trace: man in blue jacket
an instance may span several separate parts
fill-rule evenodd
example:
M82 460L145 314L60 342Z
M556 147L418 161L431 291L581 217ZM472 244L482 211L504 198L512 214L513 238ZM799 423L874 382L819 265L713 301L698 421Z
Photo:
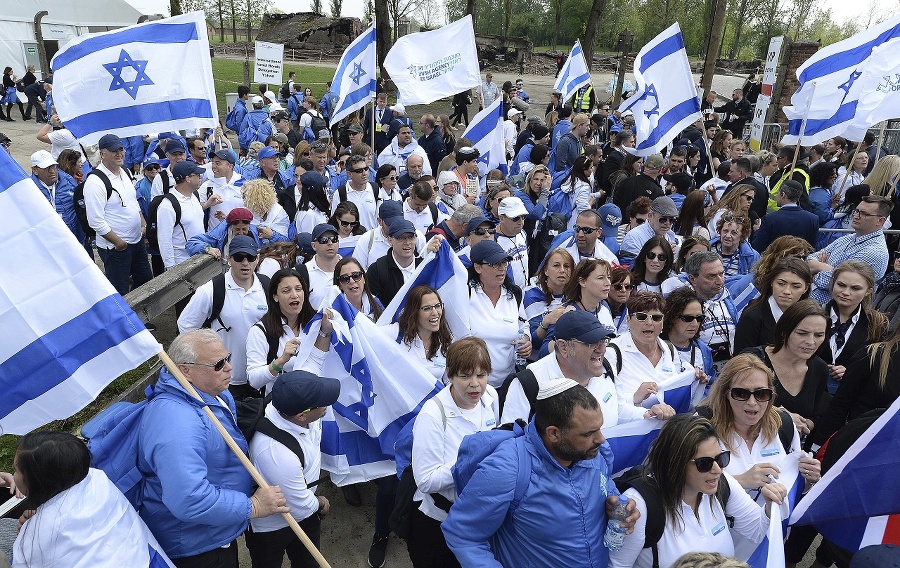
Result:
M815 214L801 208L799 202L805 190L800 183L793 180L786 180L779 190L777 202L779 209L763 217L759 229L752 235L752 245L757 251L762 252L778 237L786 235L792 235L806 240L815 249L818 236L819 224L819 217Z
M56 161L48 151L40 150L31 155L32 171L32 179L81 244L85 242L86 236L77 219L74 206L74 190L77 183L75 179L59 169Z
M202 402L188 393L167 370L163 368L153 396L143 414L139 442L138 466L145 479L141 516L168 555L179 568L194 567L238 568L237 538L246 530L250 519L290 512L280 488L273 486L252 491L251 477L202 408L207 405L245 454L249 446L237 425L234 399L228 390L232 368L228 351L216 332L209 329L198 329L182 333L172 341L168 351L173 361L202 398Z
M547 381L540 389L534 406L535 416L526 428L524 435L504 441L481 464L457 499L441 527L448 545L464 568L507 567L548 567L572 566L604 568L608 565L608 552L603 543L607 517L618 502L618 491L609 477L613 460L612 451L601 431L603 416L596 398L584 387L569 378ZM528 463L530 468L528 486L519 502L514 501L520 464ZM639 516L632 501L628 506L631 513L626 525L628 533Z

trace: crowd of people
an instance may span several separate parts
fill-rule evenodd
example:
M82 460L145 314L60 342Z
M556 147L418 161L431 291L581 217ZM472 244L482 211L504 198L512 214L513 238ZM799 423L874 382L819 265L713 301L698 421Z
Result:
M821 462L812 452L849 421L897 397L900 327L893 325L900 257L884 230L897 223L896 194L900 157L880 154L871 134L855 146L839 137L809 148L778 147L750 154L742 138L751 107L740 88L721 106L714 93L704 100L704 114L657 155L635 157L635 116L613 110L588 87L535 113L521 79L498 87L489 73L475 92L454 96L454 117L425 114L416 123L381 90L373 106L331 125L332 91L317 98L292 77L276 95L265 85L238 88L239 99L220 128L124 139L107 133L90 149L78 144L43 96L48 122L37 137L52 146L31 155L32 179L92 257L95 250L113 287L123 295L198 254L223 261L229 268L176 306L179 334L167 352L204 401L195 399L164 369L142 420L138 464L146 483L139 517L177 567L237 567L237 538L244 533L254 567L316 565L280 514L289 512L317 546L330 504L315 488L321 474L321 419L340 394L339 381L319 375L331 345L333 313L322 302L334 292L374 322L429 256L448 245L468 271L468 306L453 305L429 285L410 288L396 323L378 328L445 387L414 417L412 452L415 510L407 545L413 566L727 566L725 556L746 559L767 532L770 507L788 493L778 478L780 458L797 452L807 490L822 477ZM71 448L58 464L26 457L73 443L61 434L48 438L24 437L16 457L17 476L0 479L28 496L37 512L25 522L16 545L12 565L53 565L63 555L47 505L82 486L110 483ZM602 430L643 419L664 421L636 483L621 491L612 481L612 452ZM508 172L484 170L473 141L453 134L472 100L485 108L502 96ZM384 567L399 479L379 478L368 566ZM262 432L247 442L235 422L236 401L266 396L265 418L300 444L302 456ZM274 487L257 487L199 409L206 403ZM698 403L681 414L658 397L660 384L689 371ZM604 545L605 520L628 498L624 544ZM795 531L786 545L786 565L795 566L810 547L816 531ZM455 469L474 449L495 444L461 491ZM470 315L468 334L453 336L446 314L465 309ZM648 545L650 518L660 502L662 535ZM496 444L497 425L519 423L514 439ZM363 505L357 486L341 487L348 505ZM689 563L700 553L719 553L718 564ZM323 315L318 333L304 332L318 311ZM831 565L830 548L817 550L817 563ZM296 358L304 340L314 342L309 358ZM40 470L67 467L65 479Z

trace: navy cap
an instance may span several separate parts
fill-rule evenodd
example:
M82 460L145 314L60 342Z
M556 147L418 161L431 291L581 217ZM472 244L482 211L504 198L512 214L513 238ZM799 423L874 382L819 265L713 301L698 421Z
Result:
M175 153L186 153L186 149L183 143L178 139L170 138L166 145L165 150L166 154Z
M257 160L274 157L278 154L276 150L270 146L265 146L258 151L257 156Z
M473 263L484 263L493 264L506 260L508 263L513 258L495 241L487 239L480 242L470 249L470 258Z
M322 223L315 226L311 234L312 240L315 241L325 233L328 232L332 232L338 235L338 230L332 225L326 223Z
M296 240L298 248L304 253L310 255L315 254L314 248L313 250L312 245L312 237L311 233L306 232L302 232L296 234Z
M239 253L243 253L255 256L258 254L258 247L253 237L245 235L236 235L228 243L228 251L229 257Z
M403 217L402 203L394 200L384 200L378 210L378 217L383 220L390 219L394 217Z
M176 183L183 180L192 174L196 174L203 175L206 171L195 163L187 160L179 162L172 167L172 173Z
M228 162L233 165L237 162L236 161L233 151L225 149L215 152L214 156L220 159Z
M414 224L402 217L395 217L390 219L389 226L390 226L388 236L395 237L409 233L416 234L416 229Z
M469 235L483 224L487 223L492 225L492 222L484 216L480 216L474 218L470 220L466 227L465 235L468 236Z
M616 235L618 228L621 224L622 220L622 214L619 207L611 203L607 203L600 207L597 211L601 218L601 223L604 235L608 236L612 236Z
M557 339L570 340L575 339L584 343L593 344L607 337L616 337L613 330L603 325L593 313L581 310L575 310L564 313L557 321L554 332Z
M315 171L311 170L304 173L301 177L301 185L305 187L319 187L324 188L328 183L325 176Z
M338 400L340 392L340 381L334 378L320 377L306 371L292 371L279 375L272 388L272 403L276 410L287 416L294 416L314 408L329 406Z
M107 134L102 136L98 142L98 146L100 150L116 151L124 148L123 144L121 140L117 135L113 134Z

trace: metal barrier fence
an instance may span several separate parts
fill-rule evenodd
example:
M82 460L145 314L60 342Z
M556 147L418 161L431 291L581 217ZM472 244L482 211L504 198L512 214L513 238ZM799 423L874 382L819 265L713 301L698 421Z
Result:
M832 233L852 233L856 232L852 229L834 228L823 228L825 227L819 229L819 232ZM900 230L890 229L892 230L883 230L883 234L889 235L900 234Z

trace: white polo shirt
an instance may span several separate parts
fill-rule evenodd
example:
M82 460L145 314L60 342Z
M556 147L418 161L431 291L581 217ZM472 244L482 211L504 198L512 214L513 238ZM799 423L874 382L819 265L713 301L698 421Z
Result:
M310 288L310 302L315 311L319 308L321 303L327 295L329 289L333 284L333 270L326 271L319 267L316 261L316 255L304 265L308 268ZM336 255L337 260L342 259L341 255Z
M230 179L220 178L213 178L203 184L199 191L201 199L207 199L208 192L211 188L213 194L219 195L222 199L222 203L210 207L209 212L209 230L214 229L219 223L224 222L224 216L221 221L216 217L216 213L221 212L225 217L233 208L244 207L242 188L237 185L242 178L240 174L235 171Z
M175 225L176 217L174 207L169 199L163 199L157 210L157 240L159 245L160 255L167 270L186 260L190 257L185 247L187 240L205 232L203 221L204 213L199 200L193 193L187 196L176 190L169 192L174 196L179 204L181 211L179 225Z
M128 244L136 244L143 238L141 231L141 213L133 183L124 169L120 169L119 175L115 175L101 163L95 168L107 175L114 190L108 200L105 184L95 175L88 175L84 184L85 206L89 226L97 232L96 243L98 248L113 249L114 245L101 236L113 231Z

